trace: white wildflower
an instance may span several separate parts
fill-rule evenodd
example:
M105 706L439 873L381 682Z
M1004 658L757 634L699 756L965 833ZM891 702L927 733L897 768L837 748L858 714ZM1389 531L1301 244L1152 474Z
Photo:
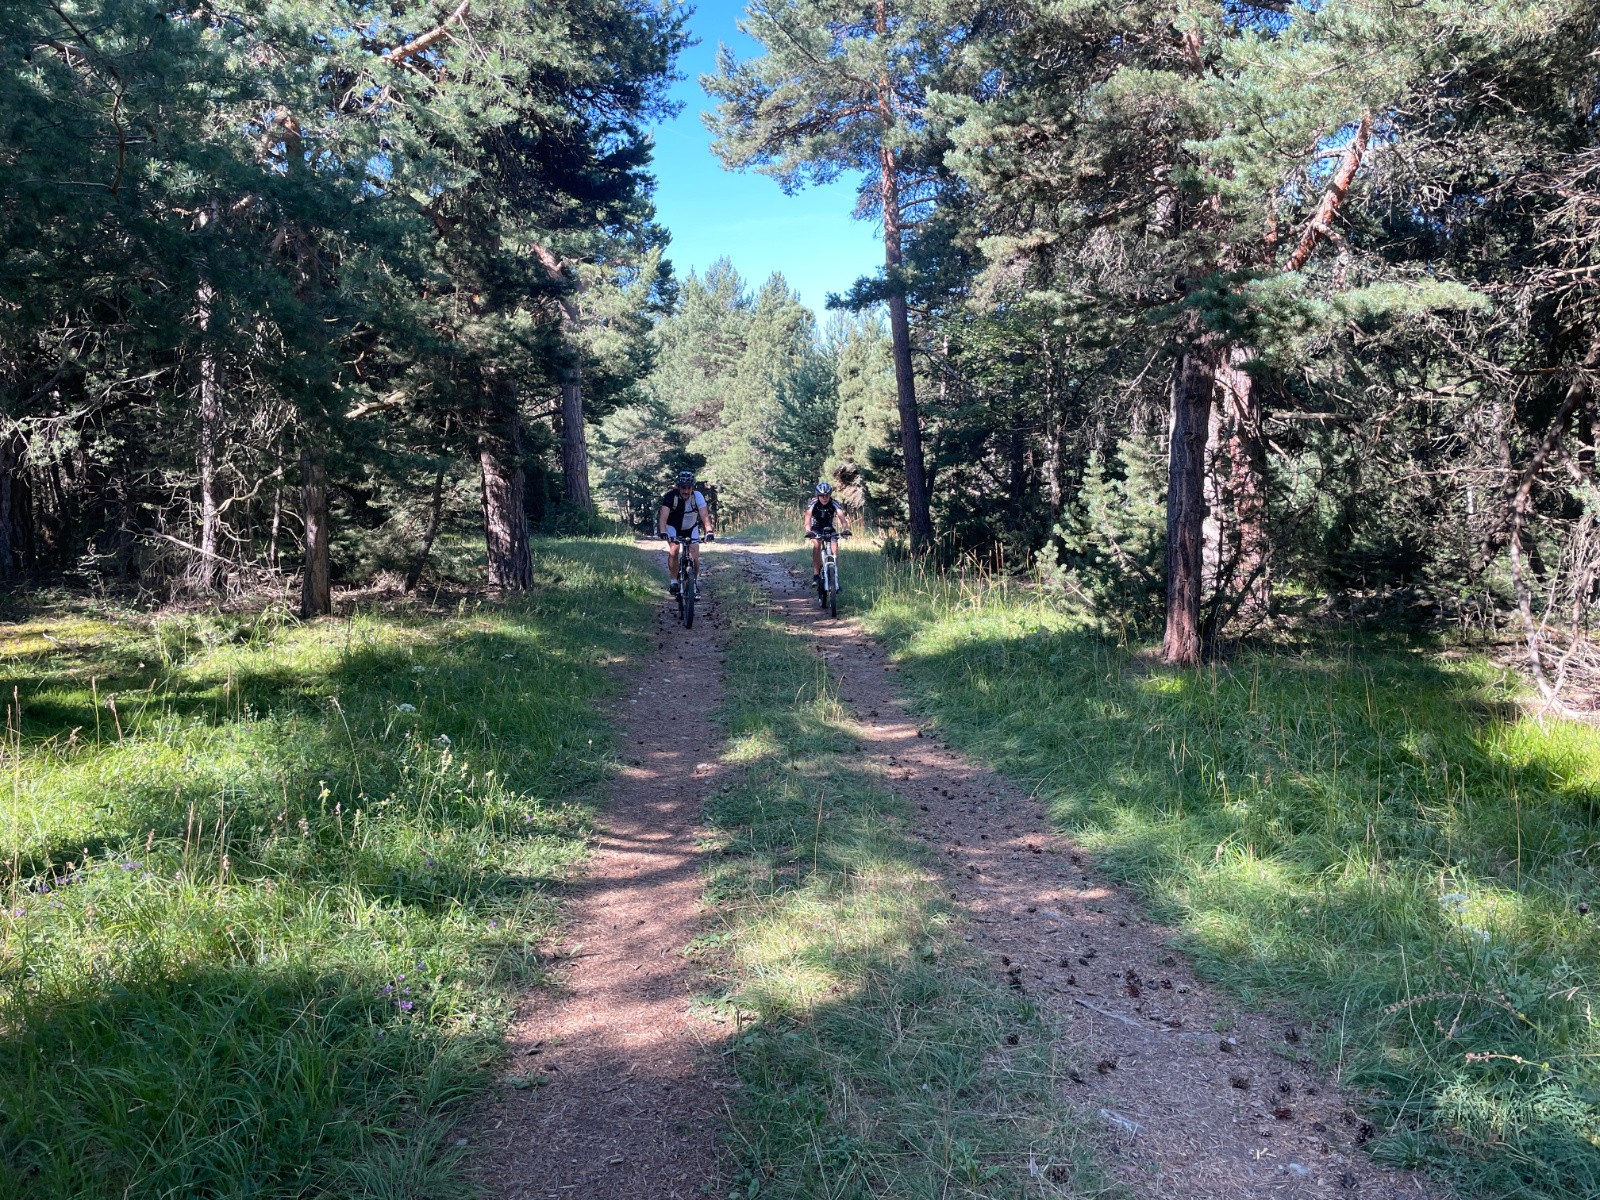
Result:
M1470 898L1465 893L1457 892L1450 892L1440 896L1438 901L1441 907L1449 912L1460 912L1464 910Z
M424 665L419 663L420 664L414 664L411 668L411 673L418 674L425 672L426 668Z
M450 749L453 743L451 738L446 734L440 733L434 740L436 745L446 750Z
M402 703L396 704L396 711L399 713L415 713L417 710L415 706L409 703Z

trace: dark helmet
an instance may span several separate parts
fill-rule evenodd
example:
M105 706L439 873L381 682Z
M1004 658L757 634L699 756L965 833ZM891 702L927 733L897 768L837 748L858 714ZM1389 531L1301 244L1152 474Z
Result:
M833 488L831 484L826 481L821 481L816 486L816 495L827 497L832 494Z
M678 486L692 486L695 481L695 473L687 470L679 471L676 477L676 482Z

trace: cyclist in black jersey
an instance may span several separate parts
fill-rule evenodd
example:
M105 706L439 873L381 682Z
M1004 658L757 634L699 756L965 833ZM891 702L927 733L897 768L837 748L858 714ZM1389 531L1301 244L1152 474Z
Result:
M669 591L676 596L678 589L678 560L681 540L689 541L691 557L698 576L699 560L699 538L701 531L708 536L714 532L714 525L704 496L695 486L695 474L685 470L678 473L675 487L663 495L659 503L658 534L668 539L668 555Z
M814 540L812 544L814 575L814 585L821 588L822 550L820 537L849 530L848 515L843 505L834 497L832 485L823 480L816 485L815 494L805 510L805 533L819 535L819 540Z

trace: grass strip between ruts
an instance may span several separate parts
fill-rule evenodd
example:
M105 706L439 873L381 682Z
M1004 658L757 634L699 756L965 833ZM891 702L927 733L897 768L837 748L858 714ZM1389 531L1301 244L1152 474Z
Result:
M0 798L5 903L0 915L0 1196L50 1200L78 1197L466 1197L458 1150L444 1143L452 1113L496 1060L514 986L539 974L538 945L554 927L558 886L583 856L593 794L612 751L601 699L613 689L608 665L630 650L648 627L658 582L626 542L536 542L535 589L526 599L462 606L451 616L376 610L304 626L271 615L159 617L77 610L0 628L0 657L13 684Z
M890 646L924 715L950 742L1046 799L1059 826L1096 853L1100 868L1139 887L1159 915L1182 929L1202 971L1248 1003L1283 1006L1318 1018L1323 1063L1366 1098L1380 1160L1425 1167L1467 1191L1487 1196L1586 1200L1600 1192L1600 729L1527 714L1516 679L1482 659L1433 644L1354 634L1250 652L1200 670L1173 670L1101 633L1080 614L1023 580L889 563L861 541L842 550L843 606Z
M725 572L717 585L731 643L723 708L735 778L710 798L705 811L713 857L708 887L711 927L697 947L701 958L726 977L722 1005L741 1023L729 1055L741 1086L732 1105L737 1197L849 1200L868 1197L1031 1197L1096 1194L1100 1187L1082 1142L1053 1094L1056 1074L1051 1032L1029 1002L1004 985L963 941L961 923L934 879L926 850L907 835L902 803L860 750L859 732L840 704L834 680L803 638L763 605L762 594Z

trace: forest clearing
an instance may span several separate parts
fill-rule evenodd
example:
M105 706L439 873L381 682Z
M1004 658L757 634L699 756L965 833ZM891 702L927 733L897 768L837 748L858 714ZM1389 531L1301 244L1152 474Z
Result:
M279 1195L554 1195L553 1178L593 1195L696 1195L714 1178L747 1195L1123 1195L1270 1195L1444 1195L1590 1194L1594 920L1578 910L1587 892L1600 731L1523 715L1512 675L1386 645L1316 647L1220 665L1198 676L1148 665L1021 586L885 567L874 548L845 551L862 624L814 621L800 557L741 542L713 552L708 624L690 635L672 625L654 561L624 542L537 542L530 598L433 610L375 604L322 624L74 608L8 627L11 872L4 943L8 1035L0 1061L8 1194ZM1161 1099L1220 1086L1227 1134L1271 1155L1247 1177L1227 1139L1168 1163L1147 1148L1162 1108L1125 1079L1154 1069ZM594 863L650 834L689 863L647 874L575 931L559 915ZM649 968L643 993L582 992L577 1029L546 1024L596 952ZM623 1084L665 1089L656 1126L605 1099ZM968 855L1020 837L1031 874ZM674 922L662 944L617 924L634 913ZM704 723L657 719L691 694L707 698ZM1372 1170L1431 1167L1438 1188ZM542 1135L506 1139L495 1124L533 1119ZM1132 1019L1158 1044L1113 1045ZM1075 1029L1063 1004L1111 1032ZM973 756L947 762L933 738ZM665 803L695 802L663 825Z
M1593 0L753 0L253 0L15 0L0 11L0 1199L978 1198L1580 1200L1600 1193L1600 667L1600 4Z

